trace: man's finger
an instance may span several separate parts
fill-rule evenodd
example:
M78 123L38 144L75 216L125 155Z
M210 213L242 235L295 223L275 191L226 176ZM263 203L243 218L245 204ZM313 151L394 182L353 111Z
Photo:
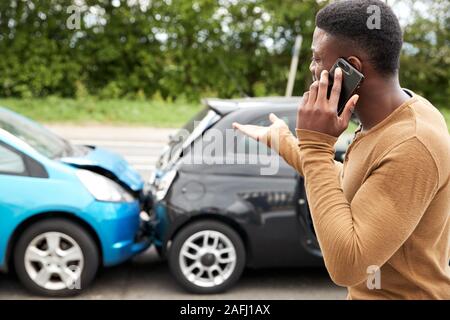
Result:
M311 106L311 107L315 104L317 96L319 83L316 79L316 81L314 81L310 87L308 98L307 102L306 102L305 106Z
M308 102L310 94L310 91L305 91L303 95L298 108L298 111L303 108L305 107L305 106Z
M308 101L310 92L308 91L306 91L303 95L302 100L300 104L302 106L304 106L307 102Z
M232 125L233 128L238 130L242 132L242 133L246 135L250 135L251 133L251 131L249 127L248 129L248 125L243 125L239 123L235 122L233 122Z
M243 125L239 123L235 122L233 122L232 125L233 128L238 130L244 134L250 136L251 134L251 130L249 130L248 125Z
M329 106L336 110L337 110L338 106L341 89L342 83L342 69L337 67L334 73L334 81L333 86L331 92L329 103Z
M309 91L308 91L303 94L303 98L297 110L296 125L297 128L300 128L301 114L301 110L303 109L307 102L309 97Z
M318 92L317 101L320 102L320 106L324 106L327 105L322 103L325 102L327 98L327 90L329 81L328 80L329 74L327 70L323 70L320 77L319 86Z
M273 113L270 113L269 118L272 123L276 122L277 120L281 120Z
M340 117L342 122L342 127L347 128L349 122L351 118L351 116L353 112L357 102L359 98L359 95L353 95L348 102L347 102L343 112L342 113Z
M233 122L232 125L232 127L238 130L244 134L256 140L258 139L259 129L260 127L253 125L243 125L239 123L235 122Z

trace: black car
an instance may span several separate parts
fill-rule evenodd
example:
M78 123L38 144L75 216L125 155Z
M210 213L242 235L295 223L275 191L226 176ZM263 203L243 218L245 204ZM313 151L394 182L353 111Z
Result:
M176 135L171 137L170 142L160 157L156 170L150 182L153 198L151 218L155 227L155 243L160 255L167 257L172 273L180 284L191 292L202 293L215 293L225 290L237 281L245 267L322 266L323 260L315 235L306 198L303 180L283 159L269 150L266 146L231 129L233 121L266 126L270 124L269 115L271 111L284 120L294 133L297 108L301 98L272 97L229 100L213 99L205 100L205 108L199 113ZM341 161L352 136L344 133L336 145L336 159ZM272 163L278 163L276 170L268 173Z

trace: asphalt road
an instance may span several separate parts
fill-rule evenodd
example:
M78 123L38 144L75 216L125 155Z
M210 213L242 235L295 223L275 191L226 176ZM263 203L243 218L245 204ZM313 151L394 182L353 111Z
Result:
M255 270L247 269L236 286L226 293L215 295L194 295L187 293L180 288L170 274L166 261L160 260L154 249L150 248L147 252L122 265L101 270L92 286L76 298L81 299L345 299L347 290L333 284L324 268L284 268ZM107 148L121 154L147 179L153 169L159 153L168 139L168 135L175 131L171 129L164 129L125 127L77 127L76 126L49 126L55 132L77 144L93 144ZM8 275L0 274L0 299L27 299L40 298L31 295L24 290L14 275Z

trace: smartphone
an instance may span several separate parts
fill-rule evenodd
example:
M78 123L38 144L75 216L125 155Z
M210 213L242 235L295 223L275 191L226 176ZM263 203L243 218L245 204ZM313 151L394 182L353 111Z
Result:
M337 114L340 116L345 106L348 101L352 96L355 90L359 88L364 79L364 75L351 65L349 62L342 58L339 58L332 67L329 72L329 84L327 92L327 97L329 100L334 80L334 72L337 67L341 68L342 72L342 83L339 101L337 110Z

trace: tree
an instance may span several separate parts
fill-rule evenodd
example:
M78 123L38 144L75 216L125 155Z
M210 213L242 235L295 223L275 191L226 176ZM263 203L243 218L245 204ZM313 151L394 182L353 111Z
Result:
M148 2L133 0L12 0L0 2L0 96L37 97L52 95L72 97L87 93L104 98L155 96L174 99L183 97L196 101L202 96L234 97L239 96L284 95L294 39L299 33L304 37L294 92L301 95L312 80L308 69L315 13L329 1L309 0L154 0ZM449 96L449 2L445 0L429 1L426 15L416 11L413 19L405 27L405 45L402 55L401 79L403 85L425 96L438 105L446 106ZM74 3L80 24L78 29L71 26ZM402 0L413 8L414 4L422 1Z
M413 6L413 1L410 7L413 8L413 20L404 27L404 46L401 58L401 73L400 71L402 85L424 96L437 106L441 107L450 108L448 104L450 96L450 87L449 83L450 75L450 40L449 36L450 24L450 2L443 0L436 0L432 2L427 2L427 12L422 12Z

